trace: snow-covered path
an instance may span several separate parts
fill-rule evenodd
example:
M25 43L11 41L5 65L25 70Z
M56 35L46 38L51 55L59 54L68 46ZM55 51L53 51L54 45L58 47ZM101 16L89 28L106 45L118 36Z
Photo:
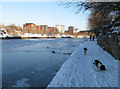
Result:
M50 87L118 87L118 60L117 60L113 57L107 52L105 51L99 46L98 45L96 41L87 41L79 46L73 53L67 61L63 64L61 68L53 79L51 83L47 86ZM93 64L94 59L99 60L106 66L107 70L105 71L100 71L100 72L96 70L94 65ZM84 47L87 47L88 49L87 55L84 55L84 50L83 52Z

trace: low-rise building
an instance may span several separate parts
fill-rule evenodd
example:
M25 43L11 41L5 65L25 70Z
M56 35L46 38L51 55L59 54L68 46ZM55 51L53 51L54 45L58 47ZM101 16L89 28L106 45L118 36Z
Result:
M23 30L28 32L29 33L34 33L45 34L49 32L49 33L53 34L57 34L58 33L58 29L55 27L48 27L48 25L36 25L33 23L25 23L27 24L23 24Z
M58 28L59 33L64 33L65 29L65 27L66 26L62 25L58 24L60 25L56 25L57 30Z
M58 33L58 29L55 27L48 27L47 32L54 33Z
M36 30L36 25L33 23L26 23L24 24L23 25L23 30L31 30L29 29L33 30Z
M47 27L49 26L45 25L38 25L37 30L40 32L46 32L47 31Z

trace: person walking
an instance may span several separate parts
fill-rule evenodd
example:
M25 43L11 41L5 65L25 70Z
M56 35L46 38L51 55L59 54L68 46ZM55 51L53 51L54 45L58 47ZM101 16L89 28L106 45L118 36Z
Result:
M95 38L95 35L93 35L93 42Z
M90 35L90 42L92 38L92 35Z

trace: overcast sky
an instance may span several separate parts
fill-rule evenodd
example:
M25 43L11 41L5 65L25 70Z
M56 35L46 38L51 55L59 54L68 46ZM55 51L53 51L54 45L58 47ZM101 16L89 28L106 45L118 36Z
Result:
M0 24L6 24L4 25L14 24L22 26L23 24L28 22L30 23L34 23L38 25L42 25L55 26L57 24L61 24L66 26L66 30L68 26L76 26L78 28L82 29L86 29L87 27L87 22L89 14L89 12L84 13L82 12L81 12L78 14L75 13L76 10L72 8L65 8L65 6L61 5L59 4L61 3L55 2L2 2L0 5L2 16L1 15L2 21L0 21Z

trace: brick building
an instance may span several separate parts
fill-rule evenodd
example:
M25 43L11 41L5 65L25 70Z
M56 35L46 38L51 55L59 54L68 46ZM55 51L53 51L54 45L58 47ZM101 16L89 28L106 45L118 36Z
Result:
M27 23L23 24L23 30L25 30L31 33L32 32L36 32L39 33L44 34L48 32L50 32L51 34L55 33L58 33L58 31L56 27L48 27L48 25L36 25L33 23ZM32 30L33 31L31 31L31 30Z
M48 30L46 31L53 31L57 29L56 27L48 27Z
M58 29L55 27L48 27L47 32L50 32L52 34L57 34L58 33Z
M37 31L40 32L45 33L47 30L48 26L46 25L38 25L37 27Z
M33 23L26 23L24 24L23 25L23 30L28 30L33 29L31 30L36 30L36 25Z

